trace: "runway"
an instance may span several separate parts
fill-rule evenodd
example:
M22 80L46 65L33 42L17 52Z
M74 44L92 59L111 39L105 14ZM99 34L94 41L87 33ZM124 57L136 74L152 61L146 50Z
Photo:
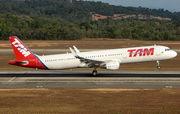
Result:
M37 70L34 70L30 71L0 71L0 87L2 88L13 87L13 88L20 87L36 87L40 88L44 87L57 88L65 88L69 87L76 88L179 88L180 86L180 71L127 71L115 71L99 70L98 72L98 76L95 77L91 75L91 70L61 70L49 71Z

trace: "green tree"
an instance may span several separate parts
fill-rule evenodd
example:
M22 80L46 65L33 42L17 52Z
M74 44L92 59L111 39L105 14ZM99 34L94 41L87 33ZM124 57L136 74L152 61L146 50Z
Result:
M171 33L170 35L169 31L165 31L164 34L164 39L166 40L170 40L171 38Z
M116 38L120 35L117 33L117 27L115 26L108 26L106 30L108 34L108 37L111 38Z

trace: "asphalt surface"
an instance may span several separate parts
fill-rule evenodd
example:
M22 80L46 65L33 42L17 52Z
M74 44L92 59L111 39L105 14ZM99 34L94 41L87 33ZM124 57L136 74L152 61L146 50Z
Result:
M91 74L92 70L60 70L46 71L40 70L24 71L26 70L18 71L6 71L2 70L1 72L0 70L0 87L2 88L13 87L13 88L20 87L34 87L41 88L45 87L56 88L65 88L69 87L76 88L76 87L81 88L179 88L180 86L180 71L127 71L115 71L99 70L98 72L98 76L92 76Z

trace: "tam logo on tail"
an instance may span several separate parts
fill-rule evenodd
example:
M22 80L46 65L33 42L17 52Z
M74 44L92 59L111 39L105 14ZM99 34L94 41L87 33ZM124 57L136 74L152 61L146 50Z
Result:
M26 57L30 55L31 53L32 52L28 51L26 47L22 44L20 43L22 42L18 41L19 40L15 38L13 42L12 41L12 45L14 45L14 47L18 47L19 52L22 53L23 56Z
M9 62L9 64L14 65L29 67L36 68L44 69L48 69L48 67L46 67L39 57L34 54L20 39L16 36L10 36L9 39L11 43L16 59L17 60L13 60Z

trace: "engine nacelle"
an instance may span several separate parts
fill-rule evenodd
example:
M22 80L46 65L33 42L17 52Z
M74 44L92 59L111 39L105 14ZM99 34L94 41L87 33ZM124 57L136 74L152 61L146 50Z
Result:
M120 64L118 61L108 61L110 62L106 62L106 63L105 66L106 64L106 69L109 70L119 70Z

